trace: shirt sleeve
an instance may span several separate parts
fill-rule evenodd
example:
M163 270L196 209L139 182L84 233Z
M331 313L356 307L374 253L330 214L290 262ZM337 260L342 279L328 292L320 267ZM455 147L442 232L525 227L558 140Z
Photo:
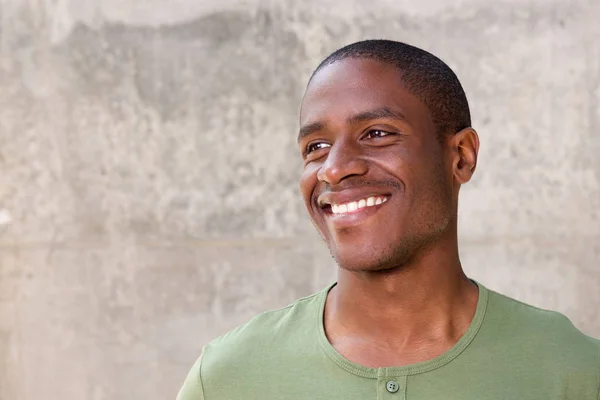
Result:
M186 378L175 400L205 400L201 379L201 368L202 354L200 356L191 369Z
M598 355L598 359L600 364L600 339L596 339L598 346L598 351L599 349ZM600 378L598 384L599 385L598 394L598 400L600 400ZM600 368L600 365L599 366Z

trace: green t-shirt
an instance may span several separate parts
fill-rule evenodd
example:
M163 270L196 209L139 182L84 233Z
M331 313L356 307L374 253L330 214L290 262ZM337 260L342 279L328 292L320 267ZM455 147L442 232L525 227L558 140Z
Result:
M517 400L600 400L600 342L581 333L561 314L532 307L489 290L479 284L479 298L474 318L466 333L449 351L431 360L402 367L368 368L349 361L340 355L327 340L322 323L324 306L329 288L312 296L301 299L283 309L264 313L206 345L200 358L193 367L178 395L177 400L276 400L291 399L298 400L367 399L412 400Z

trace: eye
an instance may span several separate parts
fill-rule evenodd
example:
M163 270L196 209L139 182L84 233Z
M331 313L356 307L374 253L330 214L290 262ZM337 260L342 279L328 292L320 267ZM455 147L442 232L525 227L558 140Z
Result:
M305 154L309 154L313 152L314 151L320 150L332 146L328 143L324 142L314 142L309 144L308 144L306 148Z
M368 133L364 136L367 138L376 138L388 136L393 134L390 132L385 131L377 129L375 129L367 132Z

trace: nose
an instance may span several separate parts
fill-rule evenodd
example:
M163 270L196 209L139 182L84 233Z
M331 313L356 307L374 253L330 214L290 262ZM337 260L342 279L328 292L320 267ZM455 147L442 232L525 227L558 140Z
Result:
M318 180L329 184L334 185L339 183L346 178L352 176L360 176L366 174L368 167L367 162L360 156L360 152L355 146L342 140L338 140L331 146L326 159L318 170L317 175Z

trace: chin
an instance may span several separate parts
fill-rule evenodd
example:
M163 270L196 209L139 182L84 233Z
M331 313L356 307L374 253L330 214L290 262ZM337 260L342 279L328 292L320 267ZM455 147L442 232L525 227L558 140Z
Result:
M412 257L412 252L402 246L401 248L389 249L384 250L380 249L373 249L368 253L353 251L340 251L340 249L331 252L339 267L345 270L355 272L372 272L389 270L397 268L408 263Z
M400 268L411 263L418 255L422 250L434 241L438 235L432 233L425 235L416 235L403 238L394 243L389 243L385 246L380 243L337 243L333 246L329 246L332 255L336 261L339 267L345 270L357 272L361 271L365 272L384 271Z

